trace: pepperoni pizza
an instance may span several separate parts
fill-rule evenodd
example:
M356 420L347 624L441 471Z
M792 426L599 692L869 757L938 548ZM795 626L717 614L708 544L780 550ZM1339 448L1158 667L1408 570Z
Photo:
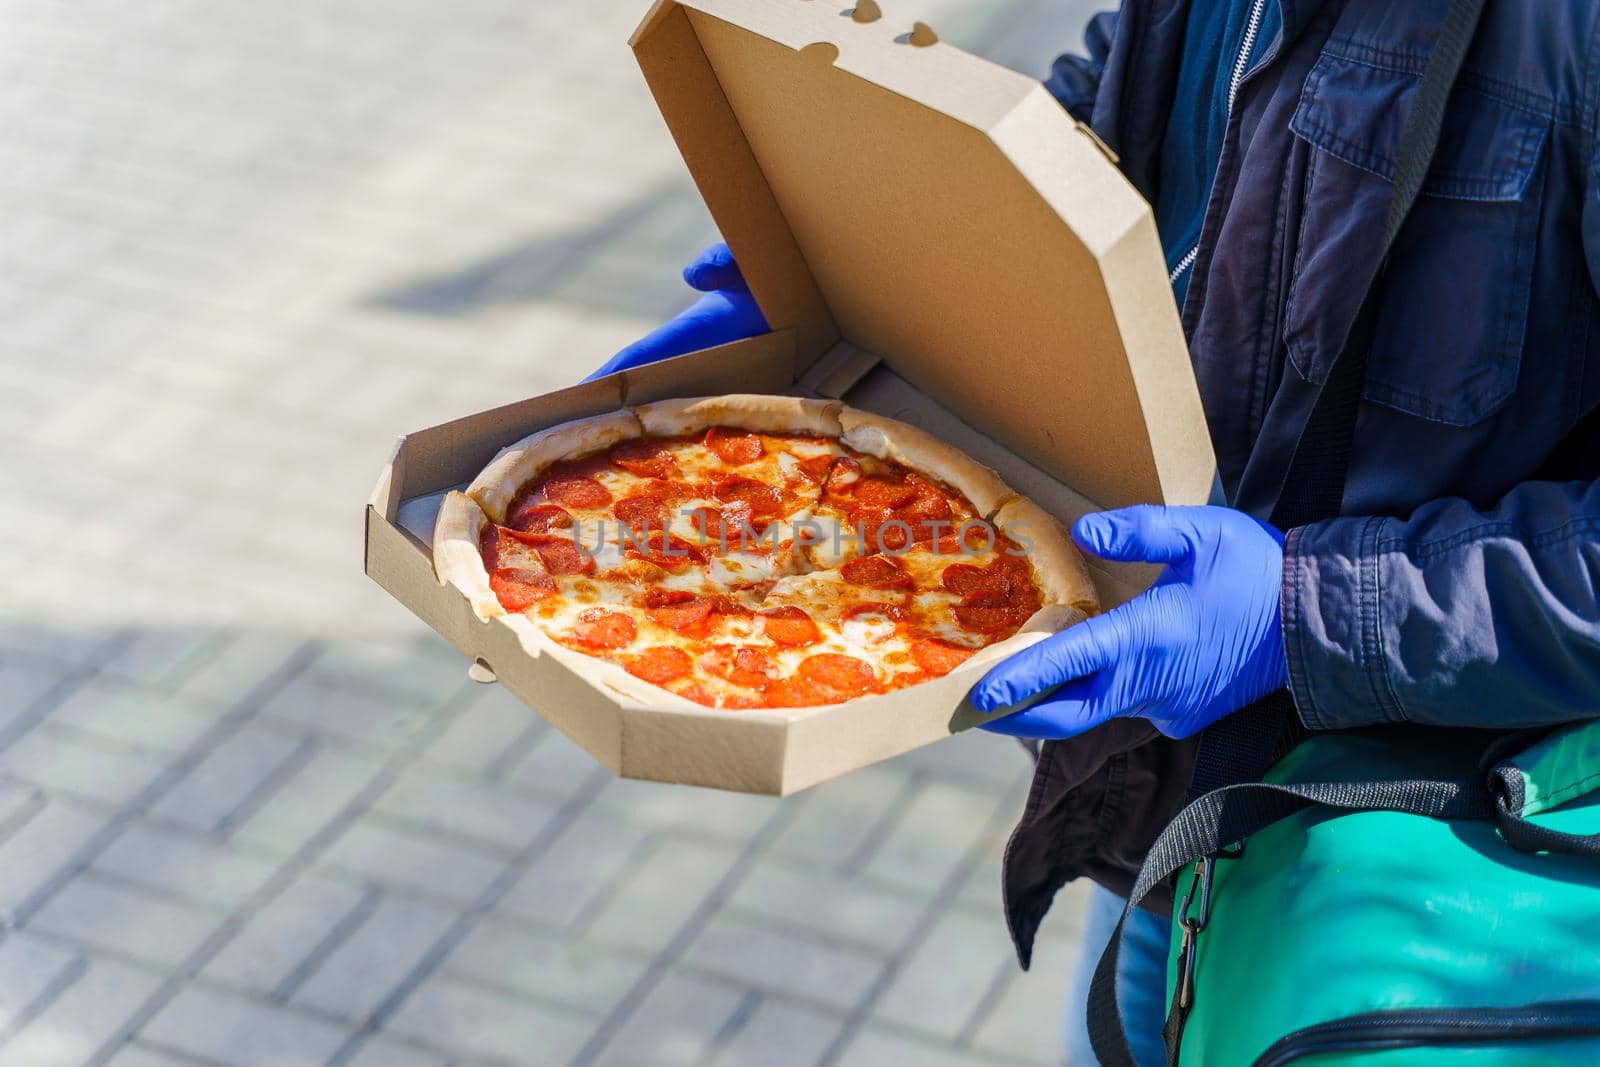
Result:
M697 705L731 709L825 705L915 684L951 672L985 649L998 655L1018 632L1057 629L1098 608L1082 559L1056 523L987 468L912 426L832 402L777 396L737 395L650 403L549 428L503 450L465 491L447 495L434 533L438 579L459 588L481 618L502 616L543 653L583 657L615 687L647 701L679 698Z

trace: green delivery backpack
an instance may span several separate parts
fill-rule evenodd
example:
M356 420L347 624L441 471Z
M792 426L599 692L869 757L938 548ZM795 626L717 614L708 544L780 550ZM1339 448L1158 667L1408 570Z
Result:
M1600 722L1560 730L1509 756L1442 731L1413 731L1416 736L1320 735L1298 746L1268 773L1265 781L1321 798L1245 837L1241 846L1198 859L1178 887L1168 979L1167 1051L1175 1063L1401 1067L1441 1064L1600 1064Z

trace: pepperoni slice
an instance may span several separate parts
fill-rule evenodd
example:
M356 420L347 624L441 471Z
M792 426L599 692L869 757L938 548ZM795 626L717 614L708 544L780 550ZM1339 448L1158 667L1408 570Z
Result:
M756 689L763 689L777 677L777 665L770 653L760 647L720 644L711 647L702 661L709 671L735 684Z
M658 530L651 532L637 545L625 538L623 545L624 555L630 559L643 559L665 570L678 571L693 565L703 565L706 561L702 551L681 537Z
M692 683L673 689L676 694L696 703L709 707L718 707L717 697L700 685Z
M986 568L964 563L953 563L945 568L941 576L941 583L944 588L962 597L992 586L993 578Z
M681 473L674 456L656 441L645 439L636 439L620 443L611 450L610 461L616 466L640 477L662 479L679 478Z
M696 595L687 590L652 587L645 592L645 607L653 608L682 603L696 599Z
M512 534L516 539L532 546L546 569L554 576L592 574L596 566L594 558L580 549L572 537L560 534Z
M490 586L500 604L509 612L522 613L539 601L555 593L557 588L555 581L549 574L522 568L501 568L491 573L489 577Z
M684 631L701 623L713 612L714 602L708 598L692 597L687 600L662 605L647 609L647 613L652 620L675 631Z
M785 606L758 612L763 619L764 632L776 643L791 646L803 646L817 643L821 638L820 632L808 614L797 606Z
M852 584L881 589L909 587L913 582L912 577L894 559L881 555L873 555L848 560L841 568L842 577Z
M765 452L765 446L760 436L753 433L714 426L707 430L704 444L726 463L737 466L751 462L761 457Z
M1004 592L988 588L982 588L965 596L953 609L957 619L964 629L985 634L1002 632L1020 624L1018 613Z
M868 476L860 479L854 486L853 492L856 499L862 504L875 507L898 508L912 501L918 494L917 488L905 482L877 476Z
M835 456L827 453L799 460L798 469L803 478L815 484L822 484L827 478L835 462Z
M860 506L850 512L851 519L862 541L864 551L875 552L900 552L912 543L910 526L900 519L892 509L882 506Z
M631 674L653 684L661 685L686 675L691 671L693 664L688 654L679 649L658 645L623 661L624 669Z
M819 653L807 657L799 666L797 674L800 680L807 682L826 693L833 699L843 699L863 693L873 686L876 680L872 667L862 659L835 653Z
M568 529L574 524L570 513L558 505L546 502L514 504L508 513L506 525L511 529L521 532L546 533L557 530Z
M829 703L830 701L828 693L815 684L799 678L786 678L774 682L763 691L763 701L766 706L778 708L789 707L806 707Z
M769 520L781 513L782 496L777 488L751 478L735 475L715 478L711 487L711 495L721 502L741 504L748 508L751 520Z
M667 526L668 502L660 496L632 494L616 502L613 512L617 519L630 530L642 537L649 531L664 531Z
M549 500L569 508L584 509L601 508L611 503L612 497L608 490L593 477L574 474L554 474L546 476L539 484L544 496Z
M577 642L599 649L618 649L630 644L636 637L636 626L633 619L627 615L598 608L591 608L581 612L573 628L573 637Z
M494 524L486 524L480 535L480 550L486 569L492 572L501 569L525 568L537 571L543 568L538 556L526 539L508 528Z
M825 491L834 494L850 494L855 483L861 479L862 471L860 463L854 459L847 456L837 458L831 466L825 485Z
M936 531L948 530L953 517L953 511L948 500L930 487L929 491L921 493L908 503L898 509L897 517L911 525L913 541L933 541Z
M918 638L912 642L910 650L912 658L921 669L931 675L940 676L948 673L972 656L975 650L950 643L942 640L929 638Z

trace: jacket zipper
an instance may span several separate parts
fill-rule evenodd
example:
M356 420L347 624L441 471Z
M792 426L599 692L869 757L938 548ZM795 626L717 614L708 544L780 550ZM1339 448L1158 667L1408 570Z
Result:
M1600 1001L1573 1001L1512 1008L1410 1009L1371 1012L1304 1027L1277 1040L1256 1059L1253 1067L1278 1067L1307 1056L1337 1052L1406 1048L1433 1045L1587 1036L1600 1036Z
M1263 20L1266 0L1253 0L1240 48L1231 73L1228 92L1225 125L1231 118L1235 98L1247 68L1249 57L1252 51ZM1169 272L1169 284L1174 284L1195 262L1199 248L1198 240Z

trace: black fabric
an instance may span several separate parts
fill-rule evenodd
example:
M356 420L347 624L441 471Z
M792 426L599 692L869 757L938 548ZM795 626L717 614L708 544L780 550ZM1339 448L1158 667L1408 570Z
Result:
M1492 771L1490 781L1494 796L1493 816L1498 830L1506 842L1520 851L1533 852L1541 851L1574 854L1600 859L1600 834L1580 835L1558 831L1537 825L1519 814L1524 805L1524 777L1514 764L1501 764Z

